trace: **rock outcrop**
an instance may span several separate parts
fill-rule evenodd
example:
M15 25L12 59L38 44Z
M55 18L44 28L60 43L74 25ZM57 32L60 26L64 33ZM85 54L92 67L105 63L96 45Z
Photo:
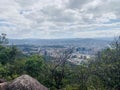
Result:
M28 75L23 75L17 78L11 82L7 83L3 82L5 83L1 83L1 87L2 87L0 90L48 90L48 88L47 88L41 84L35 79L31 77Z
M0 83L0 90L6 90L7 88L7 82L4 82Z

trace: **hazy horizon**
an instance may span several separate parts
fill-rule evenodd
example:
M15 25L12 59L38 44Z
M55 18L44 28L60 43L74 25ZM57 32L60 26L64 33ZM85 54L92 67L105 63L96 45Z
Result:
M76 39L87 40L91 39L92 40L110 40L110 41L115 39L116 38L117 38L117 36L115 37L109 37L105 38L107 37L95 38L51 38L53 39L49 38L7 38L10 40L72 40Z

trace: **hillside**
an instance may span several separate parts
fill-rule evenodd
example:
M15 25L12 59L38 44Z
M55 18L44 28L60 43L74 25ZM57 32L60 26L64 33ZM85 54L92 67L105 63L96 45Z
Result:
M88 47L103 47L103 48L107 46L110 42L109 40L95 39L81 39L75 38L77 39L10 39L9 42L10 44L19 45L26 45L24 44L29 45L37 45L44 46L49 45L47 46L52 45L56 45L71 46L77 46L84 47L82 46L86 47L90 46Z

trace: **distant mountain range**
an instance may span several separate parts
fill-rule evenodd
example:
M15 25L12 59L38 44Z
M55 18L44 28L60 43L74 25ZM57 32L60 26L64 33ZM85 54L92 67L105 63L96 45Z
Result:
M50 46L55 45L70 46L74 46L87 47L104 47L108 46L108 45L111 41L112 40L98 39L88 39L90 38L83 39L79 38L76 38L72 39L11 39L9 40L9 44L20 45L33 45L42 46L46 46L50 45L48 46L52 45Z

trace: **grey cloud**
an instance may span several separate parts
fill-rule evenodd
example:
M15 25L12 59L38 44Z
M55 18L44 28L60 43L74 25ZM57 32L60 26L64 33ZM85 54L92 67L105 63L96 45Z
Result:
M68 7L70 8L74 8L72 9L78 8L76 9L80 8L85 4L91 1L94 1L92 0L69 0Z
M33 4L38 2L40 0L28 0L30 1L26 0L13 0L20 5L22 7L27 7L33 5Z
M9 34L8 35L9 37L18 38L28 38L26 37L35 38L57 38L57 37L59 33L60 38L63 38L67 36L67 35L71 35L71 37L80 37L87 37L91 32L91 35L95 36L95 34L100 35L97 33L104 29L108 29L103 31L100 33L105 33L109 32L114 34L119 33L120 25L120 20L119 22L120 14L120 5L119 7L120 0L51 0L28 0L30 1L24 0L6 0L2 1L2 0L0 2L0 21L1 25L0 28L0 32L4 32ZM11 25L10 26L14 25L14 27L8 27L7 24ZM4 23L1 20L7 20ZM77 32L78 33L80 34L77 36ZM99 37L102 36L101 34ZM114 32L117 31L116 33Z

